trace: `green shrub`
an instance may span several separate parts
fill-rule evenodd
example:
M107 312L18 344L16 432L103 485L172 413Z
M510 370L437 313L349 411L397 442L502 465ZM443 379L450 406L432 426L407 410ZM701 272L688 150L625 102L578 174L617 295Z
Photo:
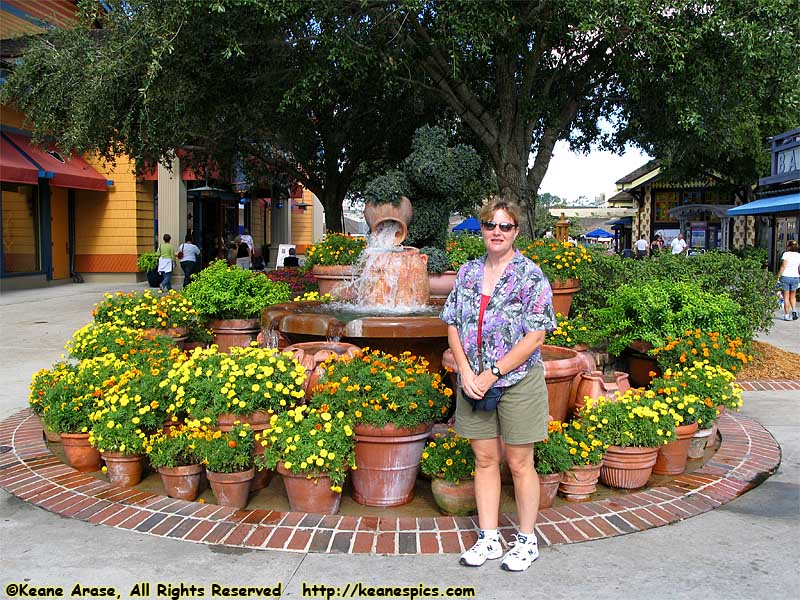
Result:
M198 274L183 292L191 301L203 320L257 318L266 306L290 301L290 290L288 284L281 282L274 282L262 274L234 267L229 267L225 261L217 260Z
M440 248L427 246L420 249L420 253L424 254L428 256L427 271L431 273L439 274L447 271L450 267L446 252Z
M158 266L158 256L156 252L150 252L139 255L137 259L137 267L140 272L146 272L156 270Z
M446 243L446 253L452 270L457 270L464 264L469 261L480 257L486 254L486 249L481 236L466 234L450 235Z

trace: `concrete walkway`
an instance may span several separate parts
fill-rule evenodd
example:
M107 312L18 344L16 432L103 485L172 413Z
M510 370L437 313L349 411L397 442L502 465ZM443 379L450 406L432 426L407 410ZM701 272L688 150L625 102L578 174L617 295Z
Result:
M474 586L477 598L721 598L794 598L800 583L800 561L795 551L800 532L800 422L796 409L800 396L796 391L746 392L744 413L762 423L782 446L783 462L778 472L761 486L720 508L674 525L605 540L544 548L539 560L524 574L503 573L494 561L477 570L460 567L454 555L393 556L304 554L231 549L167 540L58 517L0 491L0 588L6 598L16 591L7 584L64 586L67 598L76 583L88 586L115 586L121 598L130 598L136 582L151 582L149 593L138 590L143 597L158 598L156 583L204 587L204 598L211 597L213 582L229 586L272 586L282 582L284 598L302 598L303 583L345 587L348 582L374 586L440 586L444 596L446 586ZM116 287L97 284L69 285L0 295L0 376L0 420L26 407L27 386L33 372L56 361L72 332L90 320L91 306ZM788 323L776 322L771 334L758 338L799 353L800 321ZM348 596L369 597L361 590Z

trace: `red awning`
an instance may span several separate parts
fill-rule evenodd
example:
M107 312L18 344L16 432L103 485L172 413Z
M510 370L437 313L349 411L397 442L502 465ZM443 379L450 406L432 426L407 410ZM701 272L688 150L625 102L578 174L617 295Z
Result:
M38 183L39 169L16 149L11 142L2 137L0 140L0 181L35 185Z
M30 139L17 133L3 132L3 137L10 142L32 163L39 168L40 176L51 180L50 185L56 187L80 189L99 191L105 191L109 185L114 185L93 168L82 158L76 155L64 156L57 152L47 151L32 145Z

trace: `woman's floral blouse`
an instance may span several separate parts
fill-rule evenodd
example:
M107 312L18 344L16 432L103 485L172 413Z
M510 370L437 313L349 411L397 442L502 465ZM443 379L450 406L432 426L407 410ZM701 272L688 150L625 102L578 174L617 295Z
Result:
M494 288L484 315L482 334L482 349L477 347L478 321L486 256L466 263L459 270L454 288L448 297L439 317L448 324L456 327L465 353L473 370L477 374L488 368L502 357L529 332L539 330L553 330L557 325L552 304L552 289L540 267L517 251ZM526 362L502 377L495 386L506 387L519 382L541 359L541 352L537 349Z

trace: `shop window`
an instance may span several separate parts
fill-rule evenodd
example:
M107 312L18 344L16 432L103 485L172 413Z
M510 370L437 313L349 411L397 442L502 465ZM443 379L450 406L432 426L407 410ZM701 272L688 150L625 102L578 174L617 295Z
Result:
M655 212L654 221L659 223L672 222L672 218L668 215L670 210L678 205L678 192L674 191L666 191L660 190L655 192Z
M2 197L0 201L0 207L2 211L2 270L3 274L28 273L41 271L40 235L40 211L37 186L9 183L3 182L2 187Z

